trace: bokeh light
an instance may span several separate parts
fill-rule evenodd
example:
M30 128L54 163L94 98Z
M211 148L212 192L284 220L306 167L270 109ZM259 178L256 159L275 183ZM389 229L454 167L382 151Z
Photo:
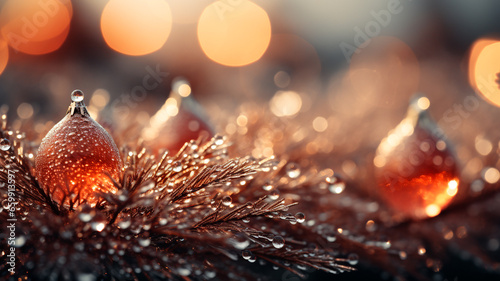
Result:
M389 107L406 102L415 92L418 88L420 77L420 67L416 56L410 47L401 40L394 37L384 36L373 38L364 45L360 46L352 56L349 71L346 76L348 82L356 93L371 104L376 101L369 99L370 93L377 93L382 92L386 95L378 95L378 99L379 105Z
M197 34L200 45L204 53L212 60L220 64L228 66L243 66L254 62L261 58L269 45L271 37L271 26L269 18L266 12L259 6L249 1L244 0L240 1L227 2L217 1L207 6L202 13L198 21Z
M500 65L496 62L500 62L500 41L487 39L480 39L472 46L469 63L469 78L471 86L478 92L483 99L496 106L500 107L500 86L498 73L500 73Z
M69 32L71 18L73 13L72 8L71 1L61 1L57 0L49 1L41 1L33 0L19 1L11 0L6 2L3 6L0 18L0 25L2 25L2 34L10 46L16 50L28 54L37 55L49 53L58 49L64 42Z
M104 8L101 18L101 30L105 41L111 48L121 53L129 55L138 56L148 54L156 51L164 45L170 34L172 26L172 17L171 10L167 2L163 0L146 0L142 1L128 0L110 0Z

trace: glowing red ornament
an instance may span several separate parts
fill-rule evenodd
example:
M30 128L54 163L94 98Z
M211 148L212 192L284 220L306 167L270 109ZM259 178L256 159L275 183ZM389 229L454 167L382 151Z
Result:
M391 131L387 137L383 139L378 148L374 161L380 194L393 209L415 219L421 219L436 216L448 205L457 193L459 181L457 163L449 143L445 139L441 130L430 117L427 110L431 103L426 97L420 96L415 98L410 104L407 115L396 128Z
M38 150L35 160L35 167L37 179L46 192L57 202L61 204L68 204L75 201L81 202L85 201L92 203L96 201L94 193L98 191L105 192L116 190L106 173L110 174L114 179L118 179L122 166L120 155L117 147L112 138L101 125L91 118L83 102L84 96L81 91L75 90L71 95L72 102L65 117L51 129L43 139Z
M147 144L155 153L165 149L171 151L177 151L187 142L191 140L197 140L200 136L208 139L214 136L214 131L208 122L203 109L194 99L191 94L191 88L189 84L186 80L178 78L172 84L172 90L169 97L159 111L150 119L150 126L143 130L142 135Z

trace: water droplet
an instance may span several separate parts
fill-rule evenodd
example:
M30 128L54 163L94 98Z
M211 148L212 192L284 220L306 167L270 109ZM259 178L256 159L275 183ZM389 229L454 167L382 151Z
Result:
M96 276L94 274L90 273L80 273L76 275L77 279L77 281L94 281L96 280Z
M251 251L247 250L243 250L245 251L242 251L242 257L247 260L251 258L252 256L252 255Z
M230 196L225 196L224 198L223 196L222 203L225 206L230 206L232 202L232 200Z
M84 222L89 222L93 219L95 215L95 211L90 205L86 204L83 204L79 207L80 211L80 212L78 216L81 221Z
M399 254L400 259L402 260L406 260L407 258L407 253L404 251L400 251Z
M175 161L173 164L173 168L172 168L174 172L181 172L182 170L182 163L179 161Z
M425 247L421 246L420 245L418 249L418 253L419 255L423 255L427 252L426 251Z
M288 176L289 177L293 179L297 178L299 177L301 172L299 166L296 164L292 162L293 163L288 163L286 166L286 172Z
M335 242L337 238L334 234L328 234L326 237L327 241L330 242Z
M10 149L11 145L10 146L10 141L8 139L4 138L0 140L0 149L4 151L6 151Z
M94 231L96 231L101 232L105 227L105 223L102 221L95 221L91 223L91 226Z
M248 260L249 262L254 263L256 260L256 258L253 254Z
M163 226L167 224L168 220L165 218L160 218L158 222L159 224L159 225Z
M216 135L214 138L214 143L217 145L222 145L224 142L224 137L220 135Z
M366 222L365 229L370 232L371 232L375 231L377 227L374 221L373 220L369 220Z
M17 248L19 248L23 246L24 246L24 245L26 241L26 239L24 235L19 235L21 236L16 237L14 241L15 242L14 246Z
M139 240L138 238L139 245L143 246L141 247L146 247L150 245L151 241L149 238L140 238Z
M280 236L275 236L272 241L273 246L278 249L282 248L284 246L285 242L285 240Z
M336 176L332 177L330 177L326 178L326 182L328 183L328 188L330 192L334 194L338 194L342 193L345 189L345 182L340 178Z
M84 93L80 90L74 90L71 94L71 100L74 102L80 102L84 100Z
M275 190L269 195L269 198L272 200L276 200L278 199L280 195L279 191Z
M303 223L305 220L305 214L301 213L303 212L299 212L295 214L295 219L296 219L298 223Z
M127 215L123 215L118 222L118 226L122 229L127 229L131 224L131 219L129 214L125 214Z
M354 265L356 265L358 263L359 259L358 255L354 253L352 253L348 255L348 260L349 264Z
M273 185L269 184L264 185L262 186L263 190L268 191L272 190L273 189Z

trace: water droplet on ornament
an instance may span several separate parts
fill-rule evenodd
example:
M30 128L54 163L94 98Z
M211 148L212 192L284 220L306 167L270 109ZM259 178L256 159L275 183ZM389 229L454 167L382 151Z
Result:
M368 232L372 232L376 230L377 227L374 221L372 220L368 220L366 223L365 228Z
M305 214L301 212L299 212L295 214L295 218L298 223L303 223L305 220Z
M6 151L10 149L11 145L10 146L10 141L8 139L4 138L0 140L0 149L4 151Z
M230 206L232 202L232 200L230 196L225 196L224 198L223 196L222 203L225 206Z
M358 255L354 253L352 253L348 255L348 263L351 265L356 265L358 263L359 259Z
M74 102L80 102L84 100L84 93L80 90L74 90L71 94L71 100Z
M278 249L282 248L284 246L285 242L285 240L280 236L275 236L272 241L273 246Z
M421 219L436 216L449 204L458 191L459 178L456 160L451 144L447 143L441 129L437 125L431 118L427 110L430 104L428 98L421 96L417 96L411 102L406 116L381 142L377 150L374 162L380 194L394 210L414 219ZM435 161L438 157L445 161Z
M286 166L286 172L288 176L289 177L293 179L298 178L300 175L301 171L299 166L295 163L288 163Z

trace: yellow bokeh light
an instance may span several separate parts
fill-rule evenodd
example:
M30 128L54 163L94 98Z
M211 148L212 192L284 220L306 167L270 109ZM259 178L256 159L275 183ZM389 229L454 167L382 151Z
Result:
M315 118L312 123L313 127L314 130L318 132L324 132L328 127L328 121L323 117L319 116Z
M170 8L167 2L163 0L145 0L141 1L129 0L110 0L104 8L101 18L101 29L105 42L113 49L124 54L136 56L148 54L156 51L164 45L170 33L172 25L172 16Z
M61 0L45 1L30 0L22 1L10 0L3 4L0 23L2 27L2 35L7 40L9 45L16 50L24 53L36 55L49 53L58 49L64 42L69 32L71 18L73 13L71 1L59 1Z
M240 1L217 1L207 6L202 13L199 19L197 30L198 38L201 48L208 58L220 64L228 66L243 66L254 62L261 58L269 45L271 37L271 26L269 18L266 12L259 6L247 0Z
M425 209L425 211L428 217L434 217L438 215L441 211L440 207L434 204L430 204L432 205L428 205Z
M298 113L302 106L302 99L298 93L291 91L278 91L273 97L270 102L270 108L272 113L279 117L288 116L292 116Z
M498 81L499 79L498 73L500 73L500 67L497 62L500 60L500 41L485 39L480 39L473 45L470 56L469 65L469 78L471 85L485 100L494 105L500 107L500 85Z

